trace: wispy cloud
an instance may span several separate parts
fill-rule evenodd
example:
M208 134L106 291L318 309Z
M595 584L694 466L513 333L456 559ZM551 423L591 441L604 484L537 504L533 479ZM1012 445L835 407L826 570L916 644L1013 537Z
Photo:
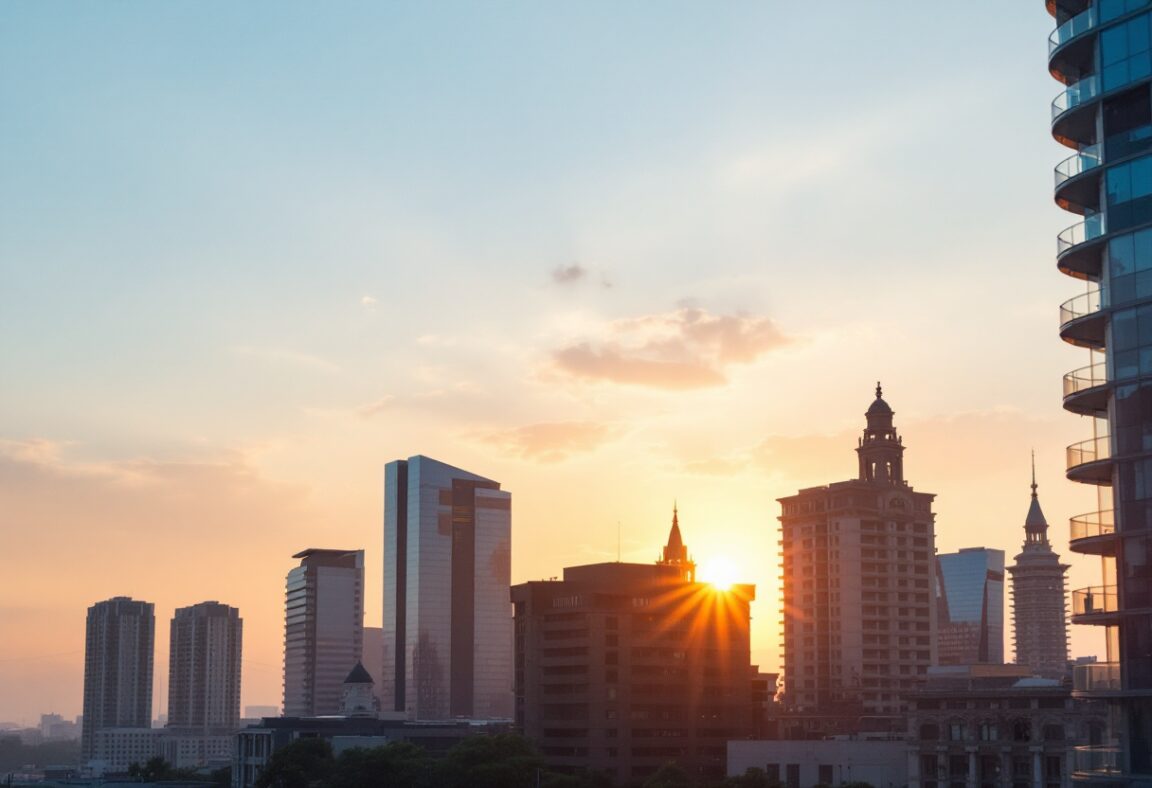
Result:
M488 432L477 436L480 441L497 447L509 454L542 462L555 462L563 460L574 454L590 452L616 437L618 430L611 424L583 421L534 423L506 430Z
M704 309L687 307L672 312L614 321L606 325L603 339L580 341L552 351L551 359L555 369L573 378L667 389L689 389L724 385L727 381L726 368L732 365L752 363L767 353L791 343L770 318L747 315L709 315Z
M233 346L229 349L233 354L275 364L298 366L326 372L337 372L341 368L336 364L317 356L282 348L240 345Z
M367 308L374 308L378 303L378 299L370 295L364 295L360 301L361 305Z

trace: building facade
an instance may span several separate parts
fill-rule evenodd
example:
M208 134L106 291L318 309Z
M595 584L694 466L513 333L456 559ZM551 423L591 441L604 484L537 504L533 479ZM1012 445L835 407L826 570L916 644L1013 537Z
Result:
M515 612L515 720L518 728L537 743L547 764L559 771L598 770L620 785L644 779L672 760L698 781L720 779L726 772L726 741L752 735L757 704L753 691L758 675L750 662L749 624L754 585L737 585L727 592L690 579L693 569L675 524L662 560L655 564L607 563L564 568L563 580L528 582L511 588Z
M858 478L800 491L797 495L781 498L781 544L783 577L784 705L787 712L856 719L862 716L898 715L903 707L901 695L914 688L937 658L936 572L932 494L914 491L903 477L903 443L893 424L893 413L877 384L876 397L866 412L867 425L858 445Z
M83 716L81 740L81 756L86 761L96 757L98 731L110 728L150 728L152 716L153 661L154 647L154 604L123 597L117 597L94 604L88 609L86 629Z
M790 740L764 740L732 741L728 742L728 775L734 777L746 774L749 769L762 769L770 783L785 788L810 788L814 786L834 786L865 783L876 788L904 788L908 785L906 744L902 736L893 736L887 739L839 738L800 741Z
M1052 548L1047 536L1048 526L1038 500L1035 475L1033 471L1032 497L1025 523L1025 541L1021 552L1014 559L1014 565L1008 569L1011 576L1016 663L1029 669L1034 674L1045 678L1062 679L1069 673L1065 578L1069 566L1061 563L1059 557Z
M344 677L361 659L363 643L364 577L364 552L360 550L309 549L292 556L301 561L287 576L283 713L287 716L308 716L340 713Z
M938 645L938 661L940 665L1000 664L1004 663L1004 597L1005 555L1003 550L980 547L962 549L956 553L946 553L937 555Z
M412 720L443 720L461 717L491 719L510 718L512 710L512 617L507 595L511 576L511 497L499 483L422 456L387 463L385 473L383 629L384 648L381 684L385 710L404 711Z
M1090 419L1092 434L1067 449L1067 477L1096 487L1096 510L1071 519L1071 551L1100 557L1103 565L1101 584L1072 591L1072 622L1106 627L1107 662L1073 675L1078 693L1110 698L1115 717L1109 741L1097 749L1083 751L1076 770L1082 779L1109 783L1152 784L1152 55L1152 10L1146 0L1045 0L1058 25L1049 40L1049 71L1064 86L1052 104L1052 136L1075 152L1056 167L1055 200L1062 208L1084 217L1058 235L1057 265L1060 271L1083 282L1086 291L1061 305L1060 337L1085 351L1087 364L1064 376L1064 408Z
M233 732L239 724L242 644L242 620L237 609L214 601L210 601L175 610L170 629L168 727L200 731Z

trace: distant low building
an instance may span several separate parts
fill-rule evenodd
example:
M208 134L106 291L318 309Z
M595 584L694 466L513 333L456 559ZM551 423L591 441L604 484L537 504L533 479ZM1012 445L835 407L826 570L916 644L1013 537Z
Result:
M93 755L88 761L88 767L95 776L125 774L132 764L143 764L154 757L163 756L162 742L166 734L165 728L100 728L93 733Z
M729 741L727 771L729 776L743 775L750 767L765 770L769 780L778 783L784 788L810 788L816 785L834 786L847 783L864 782L876 788L903 788L907 783L906 743L902 740L876 740L846 738L806 741Z

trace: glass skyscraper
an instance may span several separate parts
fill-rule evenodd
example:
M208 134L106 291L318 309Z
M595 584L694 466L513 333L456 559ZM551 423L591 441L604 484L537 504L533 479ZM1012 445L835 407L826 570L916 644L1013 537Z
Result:
M977 547L937 555L939 664L973 665L983 663L1000 664L1004 663L1004 594L1005 554L1002 550Z
M414 720L442 720L454 718L510 718L512 713L512 621L510 597L511 497L496 482L420 455L388 463L385 474L383 605L384 663L381 694L386 708L404 712Z
M1109 784L1152 785L1152 2L1148 0L1046 0L1057 26L1049 42L1049 71L1064 87L1052 104L1052 135L1075 152L1056 167L1055 199L1059 206L1083 218L1059 234L1057 264L1062 272L1083 282L1086 290L1061 306L1061 338L1085 351L1087 364L1064 376L1064 408L1090 418L1092 436L1068 448L1067 477L1097 487L1097 510L1072 518L1070 548L1077 553L1101 556L1102 583L1072 591L1073 623L1100 625L1106 630L1106 662L1074 670L1074 688L1081 696L1105 698L1113 705L1110 742L1078 751L1076 779Z

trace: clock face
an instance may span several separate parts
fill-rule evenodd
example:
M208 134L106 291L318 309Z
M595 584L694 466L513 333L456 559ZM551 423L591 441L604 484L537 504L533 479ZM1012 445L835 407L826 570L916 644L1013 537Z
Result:
M890 499L888 504L889 508L898 509L907 509L907 502L903 498L899 497L894 497Z

